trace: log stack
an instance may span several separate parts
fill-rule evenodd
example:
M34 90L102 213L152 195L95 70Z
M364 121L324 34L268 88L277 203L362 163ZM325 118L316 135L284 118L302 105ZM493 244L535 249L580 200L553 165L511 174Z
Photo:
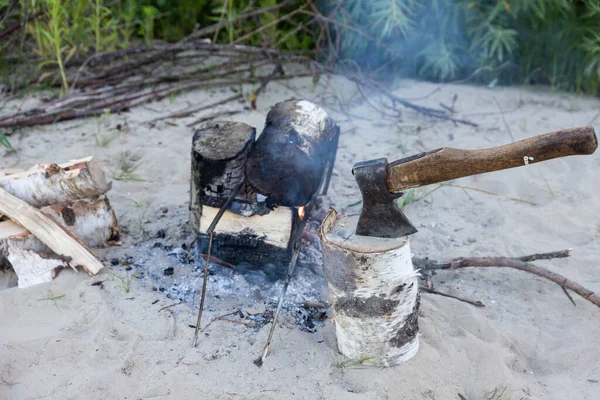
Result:
M39 164L26 171L13 171L5 170L0 173L0 213L5 215L5 219L0 221L0 266L13 268L18 276L18 284L21 288L52 280L59 268L66 266L76 267L80 266L91 275L96 274L103 266L91 251L90 247L96 248L119 243L119 230L115 214L106 195L111 186L99 165L91 156L84 159L71 161L63 164Z

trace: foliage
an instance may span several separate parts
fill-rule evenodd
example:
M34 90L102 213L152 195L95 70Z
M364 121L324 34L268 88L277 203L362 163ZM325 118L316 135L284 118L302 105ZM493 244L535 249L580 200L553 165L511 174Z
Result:
M342 57L354 58L362 68L378 70L381 77L403 75L439 81L449 81L467 78L479 68L486 67L487 71L477 75L477 79L487 82L497 79L504 83L549 83L553 88L597 93L600 87L600 0L573 1L567 0L428 0L424 1L376 0L368 2L361 0L345 0L340 7L330 7L336 21L356 27L374 39L370 42L356 31L345 31L337 38L341 43ZM377 40L383 44L374 50L373 40Z
M12 34L6 46L0 46L0 68L5 76L15 72L23 72L21 54L34 56L42 77L61 82L63 93L70 88L63 70L95 53L131 47L135 42L179 41L199 29L218 23L220 27L202 36L221 43L241 43L249 45L274 47L281 50L312 51L319 60L330 62L351 59L363 69L382 79L405 76L446 82L471 78L484 82L549 84L556 89L597 93L600 87L600 0L343 0L332 1L286 0L0 0L0 32L41 12L41 16L29 20L19 35ZM269 11L250 18L238 19L243 15L261 9ZM6 54L11 50L19 54L18 61Z

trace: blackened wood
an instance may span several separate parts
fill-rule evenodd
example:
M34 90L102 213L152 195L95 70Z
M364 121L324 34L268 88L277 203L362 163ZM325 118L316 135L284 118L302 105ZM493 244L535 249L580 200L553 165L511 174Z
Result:
M319 188L322 181L325 166L331 158L335 145L336 125L323 109L306 100L289 100L276 104L267 115L265 128L250 152L246 169L247 182L258 192L269 197L271 203L289 206L304 206Z
M417 156L391 163L388 170L387 184L389 192L399 192L405 189L427 185L478 174L517 167L566 156L593 154L599 144L592 125L544 134L510 144L494 148L482 150L462 150L450 148L442 148Z
M218 229L212 234L214 235L211 254L226 262L234 265L238 265L244 263L250 264L253 268L258 268L268 264L272 264L279 267L287 264L291 257L291 250L287 247L276 246L265 242L262 238L256 235L243 233L234 234L228 233L219 234ZM199 254L203 254L207 253L209 241L209 235L199 233L196 238L196 243Z
M193 225L198 228L203 204L218 208L224 204L235 189L244 181L246 160L254 142L256 133L254 128L246 124L237 122L210 121L202 125L196 131L193 137L192 148L192 154L190 200L190 218ZM243 186L237 197L244 200L253 201L255 196Z

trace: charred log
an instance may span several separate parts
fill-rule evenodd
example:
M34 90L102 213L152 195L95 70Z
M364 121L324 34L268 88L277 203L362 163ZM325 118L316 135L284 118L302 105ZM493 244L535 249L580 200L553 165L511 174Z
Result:
M219 208L241 181L245 180L245 164L250 150L254 142L256 133L255 128L243 123L218 121L205 123L194 134L192 146L192 157L190 199L190 217L194 226L199 226L203 205ZM256 196L244 186L236 198L244 202L253 202Z
M304 206L314 193L318 192L327 165L332 166L337 140L337 127L324 110L312 103L304 100L289 100L275 105L268 113L264 130L250 152L246 168L247 182L258 192L269 197L272 203L288 206Z

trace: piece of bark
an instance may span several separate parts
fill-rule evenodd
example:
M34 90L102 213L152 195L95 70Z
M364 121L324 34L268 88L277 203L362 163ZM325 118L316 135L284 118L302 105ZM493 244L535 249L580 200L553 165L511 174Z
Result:
M254 142L256 133L254 128L244 123L216 121L203 124L195 132L192 143L191 181L190 194L190 219L194 227L199 226L203 205L219 208L224 204L228 197L241 181L245 180L245 164L250 150ZM235 198L242 201L255 202L257 197L244 186Z
M420 300L418 291L417 274L413 267L408 237L392 238L380 238L355 235L355 231L359 215L341 217L331 208L319 231L322 245L324 274L327 281L336 323L336 335L340 352L350 359L361 359L366 364L388 367L406 362L416 354L419 348L418 327L418 316Z
M52 281L56 273L56 270L64 265L64 261L52 258L44 258L36 251L22 249L16 246L13 241L9 241L6 245L7 260L12 266L18 278L18 288L24 288L38 284Z
M330 161L335 152L337 128L333 121L322 108L306 100L288 100L275 105L268 113L265 127L249 154L246 170L247 181L257 192L269 197L272 203L287 206L304 206L317 191L323 179L325 167Z
M28 230L47 246L70 266L75 269L75 267L80 266L90 275L94 275L104 266L100 262L87 246L65 227L55 222L49 217L30 205L0 188L0 213L4 214Z
M63 164L38 164L24 172L12 174L0 177L0 188L35 207L39 207L59 203L68 203L83 199L98 197L108 191L112 185L107 180L101 167L91 156L83 159L71 161Z

